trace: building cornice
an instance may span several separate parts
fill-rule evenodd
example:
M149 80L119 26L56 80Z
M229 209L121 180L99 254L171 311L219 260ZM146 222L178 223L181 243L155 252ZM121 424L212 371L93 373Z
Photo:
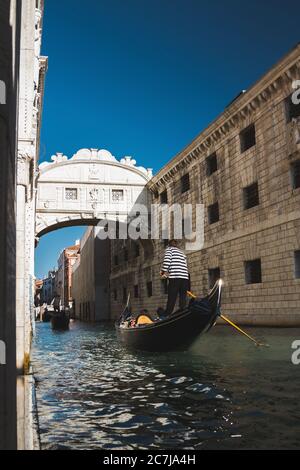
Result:
M237 98L206 128L186 147L180 152L150 180L147 186L152 192L158 191L173 179L175 175L194 161L198 160L199 156L206 155L223 138L236 128L240 128L241 124L263 105L274 97L280 88L290 84L292 80L299 79L300 63L300 43L260 79L256 82L244 93Z

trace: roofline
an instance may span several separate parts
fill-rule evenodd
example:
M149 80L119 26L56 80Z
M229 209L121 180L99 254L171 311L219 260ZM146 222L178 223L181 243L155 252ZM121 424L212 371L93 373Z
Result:
M194 150L196 145L198 145L198 141L208 136L213 130L221 125L223 121L227 120L229 116L238 111L255 97L259 92L258 87L267 86L271 83L283 73L285 69L289 67L300 55L300 41L295 46L270 68L257 80L250 87L247 91L234 99L219 115L207 126L187 145L165 164L161 170L152 177L148 185L151 186L155 184L158 180L181 160L184 155Z

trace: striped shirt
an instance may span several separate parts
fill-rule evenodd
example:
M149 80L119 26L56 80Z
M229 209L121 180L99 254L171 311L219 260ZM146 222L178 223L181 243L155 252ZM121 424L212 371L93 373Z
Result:
M178 278L185 279L189 279L189 275L186 256L183 251L176 247L168 247L165 251L165 253L162 267L162 271L167 272L170 279Z

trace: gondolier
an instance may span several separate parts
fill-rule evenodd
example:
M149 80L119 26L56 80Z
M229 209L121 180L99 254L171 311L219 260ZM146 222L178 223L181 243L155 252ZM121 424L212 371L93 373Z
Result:
M179 295L179 308L182 309L186 306L186 294L190 287L190 278L188 269L186 256L182 250L178 248L176 240L171 239L165 252L164 258L160 274L162 277L166 277L169 279L168 288L168 299L165 314L167 316L173 313L177 298Z

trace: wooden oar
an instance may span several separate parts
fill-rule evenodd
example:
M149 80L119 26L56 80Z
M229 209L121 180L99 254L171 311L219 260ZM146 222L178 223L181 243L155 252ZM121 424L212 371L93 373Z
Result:
M222 314L220 312L220 317L226 322L232 326L238 331L244 335L256 344L256 346L263 346L268 347L269 345L261 343L253 338L238 326L229 319ZM187 291L187 292L187 293L190 297L195 298L197 297L192 293L193 292Z

